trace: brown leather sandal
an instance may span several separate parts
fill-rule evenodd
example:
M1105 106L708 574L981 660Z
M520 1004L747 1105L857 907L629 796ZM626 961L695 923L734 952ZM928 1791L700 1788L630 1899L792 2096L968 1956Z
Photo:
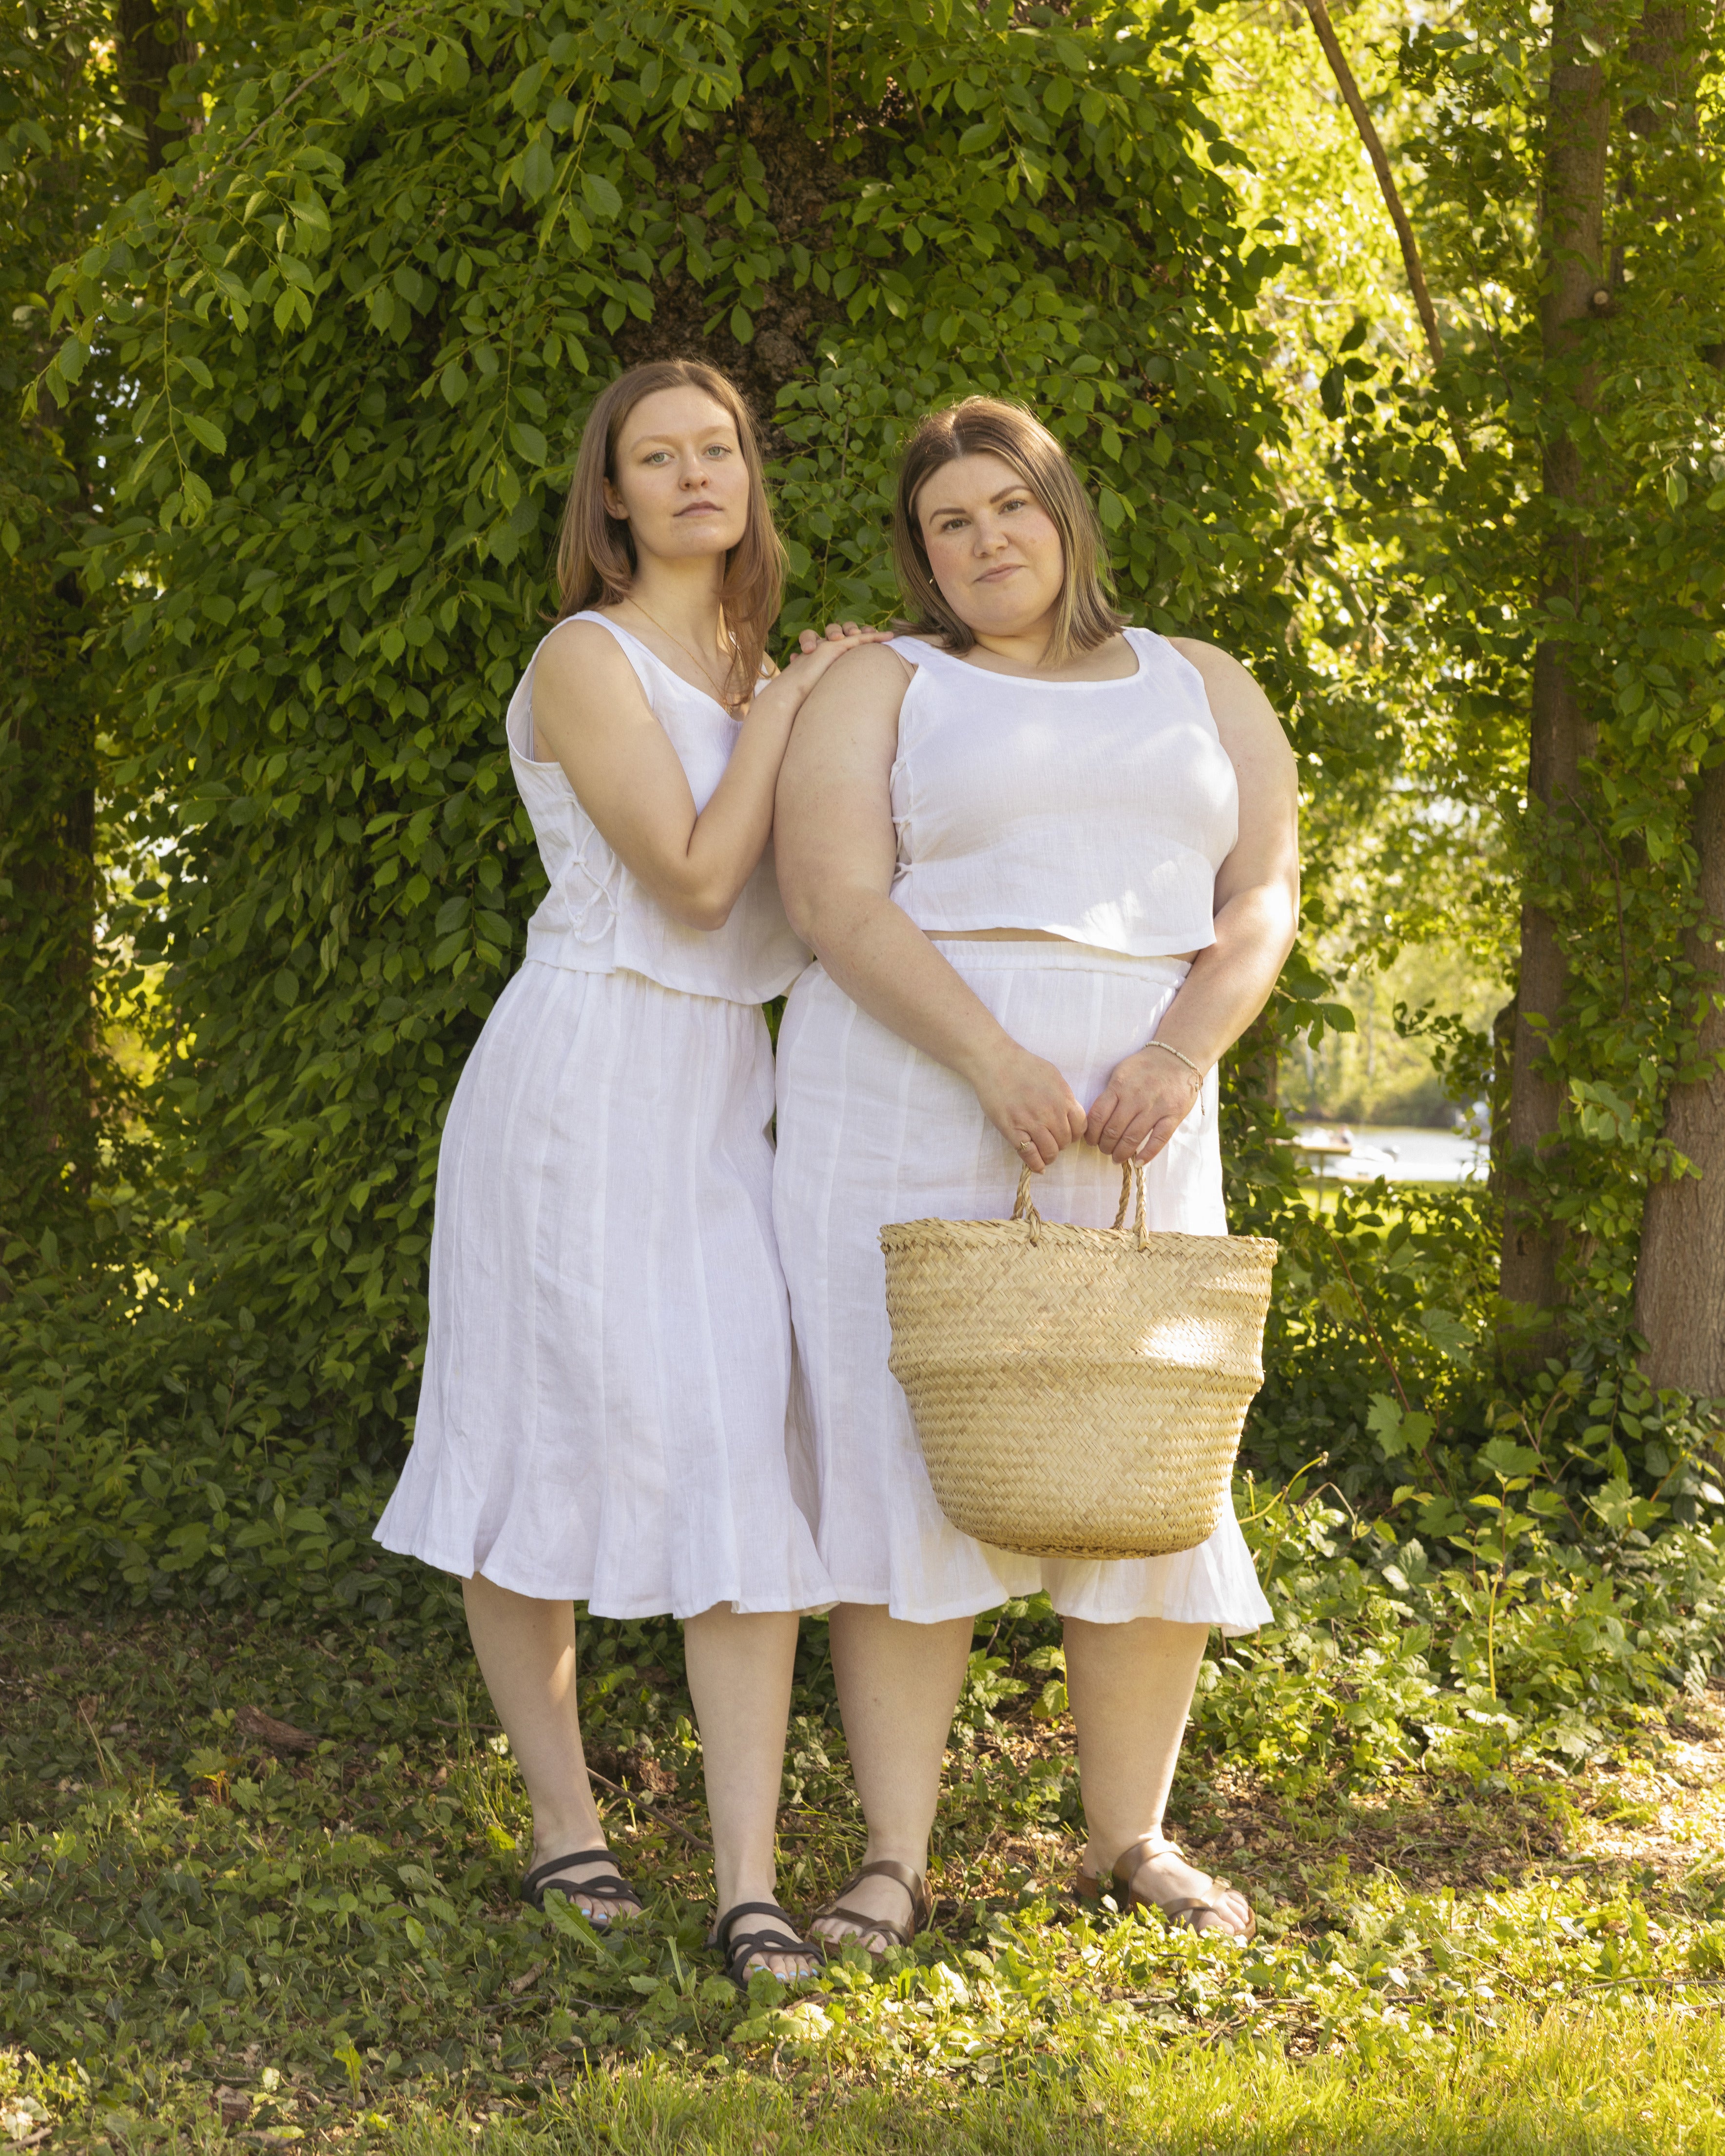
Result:
M778 1979L790 1985L809 1981L829 1957L827 1943L800 1935L793 1919L779 1905L768 1901L736 1904L718 1918L706 1940L709 1948L716 1948L724 1958L727 1976L746 1999L749 1993L749 1961L757 1956L801 1956L815 1961L818 1969ZM752 1914L768 1918L770 1928L758 1927L752 1931L737 1932L737 1919Z
M1078 1899L1092 1903L1100 1902L1105 1892L1111 1892L1118 1907L1126 1912L1138 1906L1157 1911L1171 1924L1183 1926L1199 1933L1219 1931L1245 1943L1256 1936L1257 1918L1248 1905L1248 1923L1243 1931L1238 1928L1225 1910L1200 1897L1183 1897L1165 1903L1133 1892L1130 1881L1147 1855L1178 1851L1157 1833L1140 1836L1117 1858L1108 1881L1080 1867L1074 1875L1073 1891ZM1214 1886L1225 1888L1229 1882L1219 1880ZM1206 1915L1215 1921L1206 1924L1203 1920Z
M832 1917L855 1925L862 1933L880 1934L901 1948L908 1946L917 1933L927 1925L933 1907L924 1876L896 1860L880 1860L863 1864L846 1880L832 1899L812 1913L810 1922ZM843 1897L872 1875L889 1877L906 1891L911 1907L907 1922L897 1922L843 1906ZM842 1942L830 1939L829 1947L837 1948Z
M557 1856L533 1867L521 1881L520 1900L542 1911L547 1891L561 1892L572 1905L582 1896L604 1907L588 1914L588 1921L601 1929L614 1921L627 1921L644 1913L639 1895L615 1870L611 1851L602 1846ZM578 1878L559 1877L568 1867L603 1862L613 1868Z

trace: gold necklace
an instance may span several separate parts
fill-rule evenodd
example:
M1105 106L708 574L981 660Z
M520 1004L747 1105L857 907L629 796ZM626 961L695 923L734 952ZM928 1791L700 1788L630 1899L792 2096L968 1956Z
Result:
M722 685L715 683L710 670L699 655L653 615L638 598L629 594L628 599L649 621L689 657L707 680L715 701L729 714L733 712L741 699L729 699L722 692Z

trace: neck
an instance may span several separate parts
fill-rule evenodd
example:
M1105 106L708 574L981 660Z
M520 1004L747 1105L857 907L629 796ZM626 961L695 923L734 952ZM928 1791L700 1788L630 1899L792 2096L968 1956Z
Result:
M667 633L700 652L729 654L722 639L720 594L724 569L722 557L673 562L646 555L640 559L628 596Z
M1023 628L1008 630L973 631L977 646L1018 665L1035 668L1043 665L1054 634L1055 616L1052 609Z

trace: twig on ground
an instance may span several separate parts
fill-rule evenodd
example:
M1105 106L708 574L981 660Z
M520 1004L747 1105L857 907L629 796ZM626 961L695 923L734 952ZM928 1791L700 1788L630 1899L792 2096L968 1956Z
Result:
M632 1791L615 1783L590 1767L588 1770L591 1779L631 1804L661 1825L677 1835L699 1851L708 1856L714 1854L712 1845Z

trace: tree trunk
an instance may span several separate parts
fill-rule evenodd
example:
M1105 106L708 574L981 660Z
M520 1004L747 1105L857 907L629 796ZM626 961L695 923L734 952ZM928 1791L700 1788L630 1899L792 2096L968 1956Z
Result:
M1672 1087L1661 1135L1700 1173L1653 1183L1647 1194L1635 1288L1635 1325L1650 1345L1642 1368L1651 1383L1718 1398L1725 1395L1725 1076L1716 1063L1707 1076ZM1705 998L1693 1055L1700 1062L1725 1050L1725 765L1708 772L1698 792L1692 832L1700 858L1699 895L1707 918L1701 928L1686 938L1686 953L1696 968L1697 992Z
M1725 1076L1715 1064L1704 1075L1672 1087L1661 1135L1697 1173L1651 1184L1644 1209L1635 1305L1636 1327L1649 1342L1643 1370L1651 1383L1716 1398L1725 1396ZM1691 835L1698 859L1698 896L1704 921L1686 937L1686 955L1696 970L1699 1006L1692 1061L1706 1065L1725 1050L1725 767L1707 773L1696 794ZM1628 115L1631 131L1644 141L1663 135L1678 113L1692 119L1694 90L1689 54L1691 9L1679 4L1647 8L1630 48L1648 87L1660 100L1639 103ZM1725 349L1709 349L1702 357L1715 367L1725 364Z
M184 10L151 0L115 0L114 21L118 69L128 105L132 107L143 131L147 169L152 173L161 168L168 149L182 131L163 122L162 109L172 67L194 59L197 49L189 38Z
M1543 177L1541 336L1548 370L1571 362L1581 327L1597 313L1602 275L1609 105L1602 65L1583 37L1594 27L1574 0L1553 0L1548 116ZM1560 1240L1528 1170L1555 1167L1550 1150L1558 1137L1563 1092L1547 1056L1540 1026L1556 1024L1567 990L1567 967L1555 922L1530 900L1522 911L1520 969L1514 1033L1500 1288L1505 1301L1550 1315L1527 1343L1539 1356L1554 1342L1554 1317L1563 1298L1559 1277ZM1594 750L1595 733L1581 705L1563 644L1548 641L1535 651L1527 791L1537 846L1568 824L1580 793L1580 766ZM1581 506L1587 483L1578 448L1567 431L1552 434L1544 457L1543 491L1553 506ZM1546 591L1579 607L1587 570L1586 542L1576 535L1557 539L1549 551ZM1573 393L1584 403L1592 400L1594 382L1585 375Z

